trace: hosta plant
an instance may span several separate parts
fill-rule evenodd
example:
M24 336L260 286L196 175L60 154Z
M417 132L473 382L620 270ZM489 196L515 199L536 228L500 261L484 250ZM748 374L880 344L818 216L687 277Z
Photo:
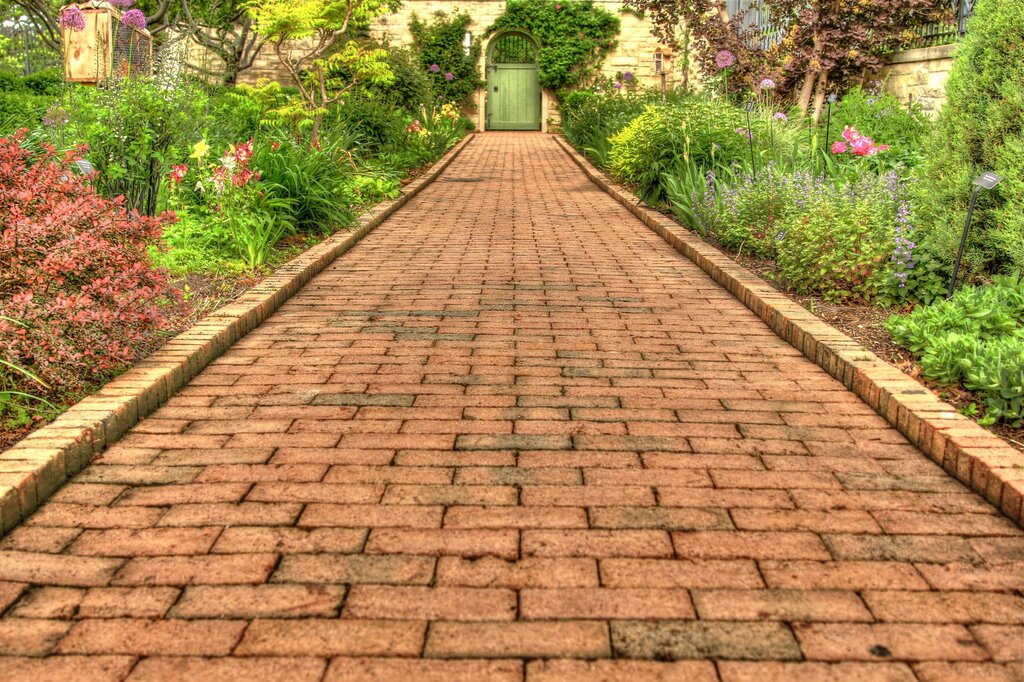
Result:
M995 276L991 285L963 288L949 300L940 300L928 306L920 306L907 316L895 316L888 321L888 328L895 342L908 349L917 357L924 377L941 385L954 385L960 383L978 395L986 406L984 422L1003 420L1018 426L1024 421L1024 283L1019 276Z

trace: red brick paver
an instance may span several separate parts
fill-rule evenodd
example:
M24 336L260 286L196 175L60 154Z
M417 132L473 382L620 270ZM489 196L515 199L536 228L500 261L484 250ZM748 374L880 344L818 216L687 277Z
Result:
M0 680L364 680L911 680L1020 679L1024 670L1024 533L927 459L856 397L776 336L747 309L586 179L549 137L537 134L487 134L476 139L444 175L115 445L0 543Z

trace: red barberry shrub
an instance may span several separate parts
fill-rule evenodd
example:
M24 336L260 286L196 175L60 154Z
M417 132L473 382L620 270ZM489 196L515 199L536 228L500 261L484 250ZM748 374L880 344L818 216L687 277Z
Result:
M175 299L166 274L151 267L146 250L159 241L163 224L174 220L173 213L153 218L127 212L120 201L101 198L73 166L83 149L60 155L50 147L37 154L24 148L24 130L0 140L0 357L29 370L48 384L54 397L69 397L104 379L137 358L151 334L167 325L159 304ZM38 385L22 385L39 395Z

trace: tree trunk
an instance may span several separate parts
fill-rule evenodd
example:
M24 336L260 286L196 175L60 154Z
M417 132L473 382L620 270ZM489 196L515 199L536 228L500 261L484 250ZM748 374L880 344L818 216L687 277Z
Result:
M229 86L235 85L240 71L237 55L232 55L232 59L225 60L225 67L222 79L222 85Z
M826 90L828 82L829 70L824 68L818 75L815 87L813 121L817 125L820 120L826 95Z
M809 68L802 85L798 98L797 105L803 117L806 117L808 113L815 83L815 75Z

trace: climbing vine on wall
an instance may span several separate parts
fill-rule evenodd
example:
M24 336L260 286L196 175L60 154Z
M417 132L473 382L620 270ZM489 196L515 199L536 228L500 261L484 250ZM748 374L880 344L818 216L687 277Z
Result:
M433 80L433 91L444 101L455 101L465 105L474 92L483 84L478 74L478 66L482 48L479 40L474 40L467 56L463 44L465 34L472 22L471 16L465 12L448 16L439 12L434 15L433 21L428 23L413 15L409 27L414 39L414 48L423 67Z
M520 29L532 35L540 44L538 59L540 85L557 91L587 83L595 77L603 61L615 46L620 24L619 18L604 9L595 6L591 0L509 0L505 11L488 29L488 36L500 30Z

